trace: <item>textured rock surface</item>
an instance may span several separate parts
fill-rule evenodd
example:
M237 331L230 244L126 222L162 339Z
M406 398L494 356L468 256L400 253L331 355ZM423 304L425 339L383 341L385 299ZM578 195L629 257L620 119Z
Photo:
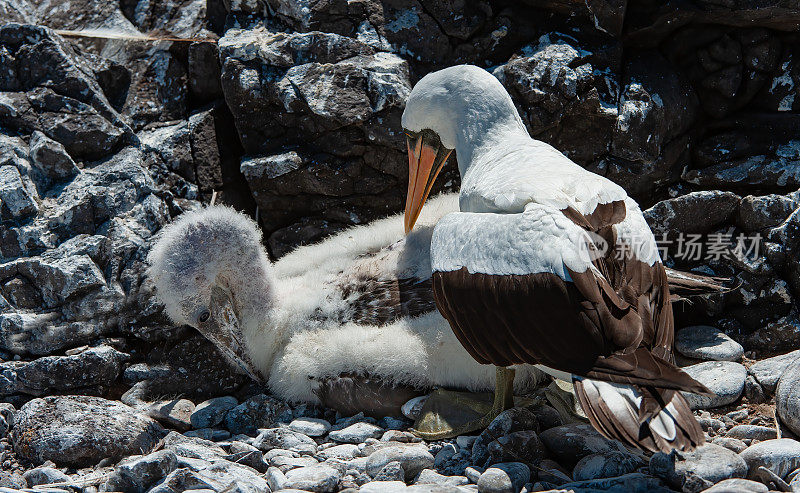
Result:
M763 441L755 444L742 451L740 455L745 461L749 467L751 480L757 476L756 474L759 467L763 466L769 469L781 478L785 478L790 472L800 467L800 442L790 439L783 438Z
M800 348L797 302L800 285L800 154L797 134L800 84L799 11L791 2L631 2L604 0L585 2L417 1L200 1L0 0L0 331L0 449L0 486L20 488L47 477L78 480L83 470L43 468L22 476L33 465L13 442L18 435L12 410L63 394L95 395L151 412L172 432L160 451L91 452L91 463L109 457L105 489L176 491L191 489L262 491L291 485L321 491L363 487L363 491L431 491L478 482L488 465L521 461L530 471L528 490L562 487L654 492L666 488L660 478L632 471L637 459L583 425L564 425L554 409L543 405L504 413L477 437L423 444L406 432L408 420L338 420L333 411L279 403L235 371L199 333L168 323L143 280L144 259L154 233L173 218L212 199L258 215L273 257L352 225L403 209L408 166L400 118L408 91L426 72L460 62L487 67L506 86L530 134L555 146L578 163L621 184L642 204L668 266L731 278L732 291L675 304L676 327L710 325L718 329L711 338L678 336L678 354L685 358L742 361L749 370L741 391L739 366L706 365L722 397L695 406L722 405L699 417L709 439L735 452L775 440L774 402L784 431L798 431L793 379L778 380L790 358L765 359ZM436 183L434 193L459 187L453 158ZM719 477L705 474L682 484L688 492L707 488ZM90 30L95 37L60 36L51 29ZM767 451L762 463L770 468L783 452ZM193 42L145 39L141 36L196 38ZM412 457L379 455L408 446ZM373 481L379 473L413 482ZM727 488L753 488L727 479Z
M681 329L676 333L675 342L675 349L684 357L704 360L727 361L740 361L745 351L740 344L718 329L708 326L694 326Z
M713 392L714 396L705 396L683 392L692 409L703 409L723 406L736 401L742 393L747 375L747 369L740 364L727 361L709 361L683 368L688 374L703 384Z
M790 364L786 368L779 380L777 386L775 393L776 413L782 422L795 434L800 434L800 358L797 358Z
M748 465L744 459L734 452L726 448L711 443L702 446L690 453L682 453L680 460L663 453L656 454L650 459L649 468L651 473L663 479L678 490L696 482L698 478L704 482L712 484L731 478L745 478L748 472Z
M15 451L35 464L50 460L60 464L82 467L93 465L105 458L116 460L129 455L152 449L161 437L164 430L147 416L123 404L96 397L81 396L47 397L30 401L16 414L13 438Z

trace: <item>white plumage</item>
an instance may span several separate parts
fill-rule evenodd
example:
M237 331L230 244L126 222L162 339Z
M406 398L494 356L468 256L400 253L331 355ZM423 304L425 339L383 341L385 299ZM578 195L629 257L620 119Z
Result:
M515 363L546 363L539 367L557 378L575 379L580 401L594 425L605 434L651 450L668 450L672 446L692 448L704 438L685 401L675 389L708 390L675 367L672 360L673 323L667 279L653 236L637 204L618 184L584 169L551 146L530 137L508 93L497 79L479 67L460 65L425 75L411 91L402 120L408 143L410 175L406 230L410 230L441 167L439 158L454 148L462 180L458 211L444 216L434 228L431 247L436 304L475 359L502 367ZM675 435L676 424L684 427L681 435ZM588 380L587 375L610 382Z
M426 389L437 386L483 391L493 388L494 369L477 364L458 342L446 322L433 306L429 287L417 294L428 297L431 309L417 317L404 316L384 324L361 323L365 310L385 310L393 301L379 292L365 294L353 288L365 283L391 283L399 279L429 280L431 275L429 249L433 225L444 214L457 209L457 196L447 195L433 199L420 219L420 229L405 237L401 214L341 232L319 243L298 248L272 265L268 260L257 225L245 216L225 207L211 207L184 214L161 232L149 256L149 275L155 284L156 292L172 321L198 327L202 333L204 324L199 320L207 310L214 285L230 293L241 329L241 343L252 366L249 373L263 376L273 393L289 401L319 403L316 392L323 381L345 374L359 374L391 383ZM521 368L518 388L534 387L541 374L532 367ZM220 341L218 334L203 333L222 347L236 344ZM243 367L242 358L227 352L228 356Z

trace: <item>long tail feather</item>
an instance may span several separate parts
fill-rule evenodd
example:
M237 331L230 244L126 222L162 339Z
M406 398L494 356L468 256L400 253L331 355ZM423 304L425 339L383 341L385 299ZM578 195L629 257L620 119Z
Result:
M576 378L573 382L576 394L581 406L594 428L608 438L618 440L630 446L652 452L690 451L704 443L705 439L703 432L691 411L687 402L680 392L639 387L587 379Z
M680 300L689 297L715 293L723 293L735 290L738 286L732 285L733 280L729 278L721 277L708 276L695 273L681 271L665 267L666 274L672 301Z

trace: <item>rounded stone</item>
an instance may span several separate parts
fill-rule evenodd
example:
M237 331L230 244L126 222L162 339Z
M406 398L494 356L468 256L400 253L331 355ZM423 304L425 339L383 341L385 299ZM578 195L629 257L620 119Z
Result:
M526 464L518 462L511 462L496 464L486 470L480 477L477 484L479 493L518 493L522 488L530 479L530 469Z
M197 405L191 415L190 420L192 427L196 429L209 428L216 426L222 422L229 411L238 405L238 400L232 396L224 396L207 400Z
M262 451L267 452L275 448L292 451L302 454L314 454L318 448L315 441L306 435L284 428L273 428L264 430L253 440L252 445Z
M331 429L331 424L326 420L318 418L302 417L294 420L289 424L289 428L293 430L311 437L316 437L323 436Z
M776 356L759 361L750 366L749 371L755 378L760 385L770 392L774 392L781 377L789 366L800 358L800 349L786 354Z
M675 349L682 355L689 358L718 361L740 361L744 353L743 347L722 331L714 327L701 325L686 327L678 331L675 338Z
M676 489L682 489L685 483L692 481L694 476L713 484L729 478L743 478L747 475L748 467L744 459L734 452L728 449L712 443L707 443L690 452L683 452L677 461L674 456L663 453L655 453L650 460L649 467L651 474L663 479Z
M406 478L414 478L421 470L433 467L434 463L434 458L425 447L413 445L406 446L392 446L381 448L369 455L366 465L366 473L371 477L375 477L383 468L388 462L399 461L404 470Z
M195 407L194 403L187 399L175 399L155 402L150 405L147 411L149 416L167 426L183 431L189 430L192 426L190 420Z
M776 412L781 421L794 433L800 435L800 357L788 366L779 380L777 386L775 395L776 407Z
M610 451L602 453L589 455L579 460L574 469L572 476L575 481L615 477L633 472L640 467L644 465L644 461L640 458L631 454L614 451Z
M683 368L684 371L696 380L705 385L715 395L705 396L687 392L682 392L692 409L705 409L723 406L733 403L741 396L747 375L746 367L738 363L726 361L707 361Z
M350 443L355 444L362 443L369 438L380 438L384 432L382 428L374 424L363 422L358 422L339 430L331 431L328 436L333 440L342 443Z
M38 467L27 471L23 475L29 487L54 483L68 481L71 479L66 474L59 470L49 467Z
M747 444L746 444L741 440L736 438L726 437L717 437L713 439L712 443L716 444L731 450L736 453L739 453L747 448Z
M560 464L571 466L575 464L582 458L588 455L610 451L615 451L627 454L627 449L618 441L610 440L599 434L591 425L584 423L572 423L551 428L540 433L539 437L547 449Z
M408 489L408 486L402 481L372 481L364 484L359 490L360 493L401 493Z
M294 489L319 493L330 493L335 492L342 474L334 468L324 465L313 465L290 470L285 473L286 480L284 484L284 488Z
M14 450L23 458L37 464L49 460L61 465L80 467L91 466L105 458L115 461L127 456L150 451L164 434L163 428L148 416L122 403L92 396L55 396L31 400L22 407L16 417L13 432Z
M750 473L750 479L754 479L756 472L760 466L764 466L782 478L786 477L789 473L800 466L800 442L792 439L783 438L763 441L752 445L739 454L749 467Z
M724 480L705 490L703 493L768 493L769 489L767 486L762 483L746 479L738 478L733 478Z
M353 459L359 455L360 451L358 446L354 444L341 444L321 450L316 455L323 460L331 459L333 458L345 460Z
M738 439L767 440L777 438L777 430L769 427L756 425L736 425L726 432L725 436Z
M376 481L406 481L405 472L400 461L392 461L385 465L377 475L373 479Z

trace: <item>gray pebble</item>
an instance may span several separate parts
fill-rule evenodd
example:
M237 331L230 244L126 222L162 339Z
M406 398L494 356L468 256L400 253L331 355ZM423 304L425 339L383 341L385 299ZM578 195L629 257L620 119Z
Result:
M183 431L189 430L192 426L190 420L191 415L195 408L195 404L186 399L176 399L156 402L151 404L147 410L149 416L167 426Z
M486 470L480 477L477 483L479 493L518 493L522 488L530 479L530 470L528 466L522 463L514 462L496 464Z
M304 456L298 457L278 456L273 458L269 462L270 466L278 467L284 474L293 469L317 465L318 461L312 457Z
M277 491L285 489L287 483L287 479L284 473L280 471L277 467L269 467L265 475L265 479L271 491Z
M633 472L637 469L645 464L643 459L632 454L613 451L601 453L589 455L583 458L578 462L573 470L573 477L575 481L614 477Z
M800 466L800 442L792 439L783 438L763 441L752 445L739 454L749 467L751 479L755 477L755 473L759 466L763 466L770 470L782 478L787 476L792 471Z
M703 493L767 493L769 490L767 486L762 483L746 479L736 478L733 478L724 480L705 490Z
M682 489L692 482L695 476L704 481L713 484L723 480L736 477L742 478L747 475L748 467L744 460L734 452L728 449L712 443L707 443L690 452L684 452L679 455L683 458L676 460L675 456L662 453L655 453L650 460L649 467L651 474L661 478L676 489Z
M238 405L238 400L232 396L224 396L207 400L197 405L191 415L190 420L192 427L197 429L214 427L221 423L229 411Z
M145 491L160 481L177 468L178 460L176 454L170 450L161 450L145 456L135 456L124 460L116 466L111 475L103 486L103 491Z
M266 472L268 468L268 464L264 459L263 453L258 449L247 443L239 441L232 441L229 448L230 455L224 458L230 461L249 466L262 473Z
M252 445L263 451L268 451L274 448L293 451L302 454L314 454L317 449L316 441L303 434L295 432L286 428L272 428L261 431L254 441Z
M703 396L687 392L683 392L692 409L707 409L727 405L736 401L742 393L747 375L746 367L738 363L726 361L707 361L683 368L684 371L711 390L716 395L710 396Z
M415 485L426 484L434 484L446 486L460 486L468 484L469 480L464 476L446 476L438 473L431 469L424 469L417 478L414 483Z
M619 442L607 439L598 433L590 424L582 423L572 423L551 428L540 433L539 437L553 458L562 464L572 467L582 458L588 455L609 451L628 452L626 448Z
M207 428L192 430L184 432L184 435L188 437L197 437L205 440L216 441L228 440L231 436L230 432L227 430Z
M286 480L283 487L319 493L330 493L335 492L342 474L339 471L331 467L323 465L314 465L290 470L285 474Z
M347 443L356 444L365 442L369 438L380 438L384 432L382 428L374 424L363 422L358 422L339 430L331 431L328 436L332 440L342 443Z
M359 447L353 444L342 444L320 450L317 455L320 459L325 460L334 458L346 460L354 458L358 456L360 452Z
M306 435L310 437L315 437L324 436L331 429L331 425L327 420L316 418L302 417L294 420L288 425L290 429Z
M484 472L483 468L470 466L465 468L464 474L471 483L477 484L480 475Z
M369 455L366 464L366 472L369 476L374 477L378 474L383 467L390 462L396 461L400 462L405 472L405 476L409 478L414 478L423 469L433 467L434 462L434 458L426 449L421 446L413 445L404 445L400 446L390 446L379 449Z
M747 448L747 444L746 444L741 440L736 438L726 437L717 437L713 439L712 443L719 445L733 451L733 452L738 453L742 451Z
M405 472L400 461L393 461L386 464L373 479L376 481L406 481Z
M744 353L743 347L722 331L714 327L708 326L690 326L677 331L675 338L675 349L685 357L703 360L726 361L740 361Z
M41 485L67 481L71 478L61 471L51 467L39 467L26 471L23 475L29 487Z
M794 433L800 435L800 357L789 365L779 380L775 394L776 408L776 412L782 423Z
M360 493L401 493L408 489L407 485L402 481L372 481L362 485L360 489Z
M752 425L736 425L726 432L726 436L739 439L764 440L773 439L777 438L777 431L776 429L764 426Z
M442 446L442 448L436 453L434 463L434 468L438 470L443 468L447 462L451 460L458 451L455 445L450 443L447 443Z
M759 383L763 387L770 392L774 392L781 376L791 363L800 358L800 350L796 350L789 353L768 358L757 362L750 366L749 371Z

